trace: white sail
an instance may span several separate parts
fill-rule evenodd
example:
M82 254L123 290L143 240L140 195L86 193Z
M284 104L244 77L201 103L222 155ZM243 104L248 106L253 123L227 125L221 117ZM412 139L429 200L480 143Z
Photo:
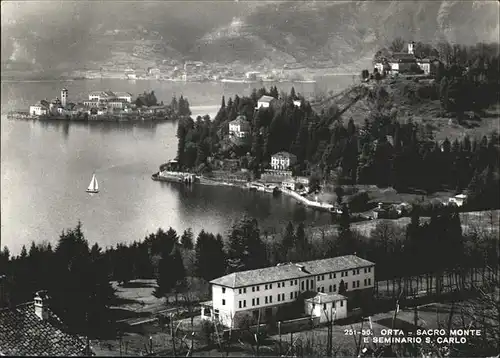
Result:
M97 192L98 190L98 184L97 180L95 176L95 174L93 174L92 178L89 185L87 189L87 191L92 192Z

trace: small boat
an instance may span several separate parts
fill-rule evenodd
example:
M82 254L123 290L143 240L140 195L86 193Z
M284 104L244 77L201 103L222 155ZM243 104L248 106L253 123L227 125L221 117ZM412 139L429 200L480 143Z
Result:
M89 193L97 193L99 192L98 183L95 174L93 174L92 178L88 187L86 191Z

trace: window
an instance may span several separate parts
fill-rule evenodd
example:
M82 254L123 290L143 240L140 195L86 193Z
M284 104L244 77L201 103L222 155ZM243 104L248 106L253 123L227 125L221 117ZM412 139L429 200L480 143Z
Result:
M294 299L293 298L293 292L290 292L290 300Z
M320 281L320 276L317 276L317 281Z
M359 289L360 285L360 280L357 280L357 286Z
M253 285L252 290L252 292L255 292L255 287Z
M364 279L364 286L368 285L367 284L367 279Z
M266 291L268 289L268 285L266 283L265 288Z
M272 296L269 296L269 303L272 303Z
M239 301L239 308L242 308L242 301Z
M317 287L317 292L320 292L320 287Z
M269 284L269 289L272 289L272 284Z
M238 291L239 295L240 294L242 293L242 289L240 288Z
M329 292L332 292L332 285L329 285Z
M252 306L255 306L255 300L256 299L252 298Z
M293 286L293 280L290 281L290 286Z
M336 277L336 273L334 273L333 276L334 280Z
M246 293L246 288L243 288L243 293Z
M337 284L333 285L333 292L336 292L337 288L336 290L336 285Z
M260 286L256 286L256 291L260 291Z
M243 307L246 307L246 300L244 300L243 303Z
M323 274L321 277L321 280L324 280L325 278Z
M223 295L226 291L226 288L223 287L222 289L222 293Z
M226 303L225 299L222 299L222 305L225 305L225 301Z
M353 275L356 275L356 270L353 270Z
M368 272L371 272L371 267L369 267L368 270Z
M279 293L277 296L277 301L280 302L281 296Z
M294 294L295 298L299 297L298 296L298 294L297 290Z
M285 301L285 293L282 293L282 299L281 297L282 301Z
M348 282L346 282L345 284L345 288L347 291L348 287Z
M256 305L259 305L259 298L256 298Z
M277 285L278 285L278 289L279 288L281 287L281 283L279 281Z
M269 297L265 296L265 304L269 303L268 302L268 298Z
M321 292L324 293L324 287L321 287Z
M301 289L304 290L304 281L302 281L301 285Z
M368 285L371 285L371 278L368 278Z
M295 285L299 284L298 283L297 279L296 281L295 279Z
M344 301L342 301L344 300L340 301L340 306L343 307Z
M357 269L357 274L360 274L360 269Z

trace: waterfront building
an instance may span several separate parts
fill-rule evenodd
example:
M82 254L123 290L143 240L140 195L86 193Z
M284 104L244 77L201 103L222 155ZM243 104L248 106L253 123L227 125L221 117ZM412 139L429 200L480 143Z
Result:
M216 320L229 327L237 328L247 315L254 321L268 322L281 315L284 311L289 310L291 305L299 300L304 300L305 312L314 310L313 306L318 303L327 304L330 310L339 308L339 318L343 318L347 314L340 308L344 306L346 313L348 300L352 308L363 302L369 302L373 296L373 291L375 280L375 264L355 255L348 255L338 257L299 263L280 264L276 266L232 273L210 281L212 288L212 301L202 303L201 318ZM308 298L314 298L311 302Z
M48 302L49 298L44 291L40 291L35 294L34 301L13 307L0 309L0 356L88 356L93 354L86 342L76 335L71 334L66 331L60 319L52 312L48 306Z
M229 123L229 133L230 137L241 138L245 138L249 135L250 131L250 125L245 116L241 115L234 120Z
M269 107L271 102L276 99L273 97L264 95L258 100L257 104L256 109L264 108L268 108Z
M277 170L286 170L297 162L297 157L293 154L283 151L282 151L272 155L271 160L271 165L272 169Z
M41 101L37 104L33 105L30 106L29 111L30 115L38 116L47 115L49 111L49 109L48 105L43 103L45 101Z
M111 91L107 90L108 91L94 91L90 93L89 92L88 99L90 101L95 101L100 102L98 101L111 102L124 101L130 103L132 102L132 96L130 93L126 92L117 92L115 93Z

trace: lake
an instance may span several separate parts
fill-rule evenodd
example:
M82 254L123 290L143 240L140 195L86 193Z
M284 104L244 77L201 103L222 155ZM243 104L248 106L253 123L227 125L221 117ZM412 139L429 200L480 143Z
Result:
M85 236L90 243L98 242L103 247L113 246L120 242L140 240L160 227L167 229L171 226L180 233L189 226L197 234L201 229L226 235L232 224L246 214L258 219L262 230L281 230L288 221L304 222L308 225L322 225L330 222L330 215L304 208L288 197L282 196L276 198L269 194L228 187L200 186L186 187L176 183L153 182L150 177L159 165L175 157L177 147L176 122L152 123L79 123L23 121L7 120L4 114L10 110L27 110L30 104L46 98L51 99L58 96L61 88L66 87L69 91L69 101L83 100L89 91L98 90L128 91L135 95L144 91L154 90L158 99L169 102L173 95L187 97L192 107L193 116L208 114L214 117L222 96L248 95L256 84L222 83L183 83L150 81L102 80L82 80L69 82L1 82L1 116L1 246L8 246L12 254L18 254L23 244L29 247L31 241L56 243L63 229L73 228L80 219ZM309 96L318 91L332 90L337 92L353 82L350 76L328 78L321 84L293 84L297 92ZM94 172L99 182L100 194L91 196L85 192ZM290 91L291 83L277 83L278 90ZM275 84L266 83L266 88Z

